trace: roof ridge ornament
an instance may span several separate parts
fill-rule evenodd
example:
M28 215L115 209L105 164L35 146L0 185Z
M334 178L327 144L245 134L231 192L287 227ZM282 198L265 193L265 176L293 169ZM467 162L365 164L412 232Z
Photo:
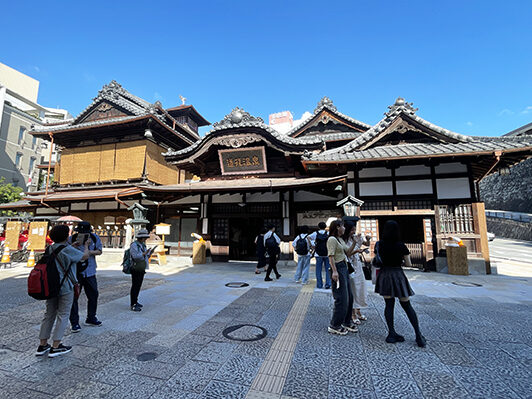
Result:
M404 98L400 97L398 97L393 105L389 106L388 107L389 111L385 112L384 115L388 117L392 117L399 114L401 112L403 112L410 115L414 115L418 109L413 107L413 102L407 103Z
M248 123L257 124L264 124L264 120L262 118L253 116L249 113L238 107L235 107L230 114L226 115L222 120L213 124L213 129L229 128L236 127L244 125Z
M325 107L326 107L334 111L337 111L337 109L333 102L329 97L325 96L318 102L318 103L315 109L314 110L314 114L316 114L320 111Z

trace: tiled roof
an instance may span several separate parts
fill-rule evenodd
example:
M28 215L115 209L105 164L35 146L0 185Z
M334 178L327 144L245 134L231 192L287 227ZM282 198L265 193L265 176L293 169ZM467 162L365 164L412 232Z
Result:
M439 143L435 144L421 143L414 143L394 145L387 145L361 150L353 150L348 152L328 151L323 152L314 156L304 156L304 160L317 161L359 161L381 159L416 158L420 157L472 153L484 153L488 152L513 150L518 149L532 149L532 138L525 140L510 140L502 138L491 140L479 140L456 143Z
M532 122L531 122L505 134L504 136L515 136L528 135L532 135Z
M370 125L355 119L342 113L338 111L332 100L328 97L323 97L318 103L316 108L314 109L314 113L307 118L299 124L286 133L291 136L302 129L307 124L318 114L323 110L326 109L332 113L354 124L359 126L364 129L368 129L372 127Z
M199 138L198 134L185 125L178 122L174 119L163 109L162 104L158 101L152 104L132 94L123 88L120 84L113 80L108 84L103 86L91 103L75 118L64 124L53 126L35 126L33 130L36 132L45 131L56 132L76 128L76 129L101 125L112 122L118 122L130 120L143 116L151 115L156 118L172 130L171 123L175 123L195 139ZM83 122L79 123L95 106L102 101L106 101L130 112L134 115L105 119L89 122Z
M431 130L440 136L447 138L452 141L465 143L475 140L471 137L453 132L433 124L418 116L414 113L418 110L412 106L412 103L405 102L404 98L398 98L394 105L388 107L389 111L384 114L384 118L367 131L359 135L352 141L340 147L322 152L323 153L314 155L312 159L328 159L343 158L343 154L348 154L361 149L368 143L389 127L395 121L401 116L405 116L405 119L410 119Z
M144 192L188 192L215 191L219 190L228 191L247 189L268 190L273 188L296 187L325 184L343 180L346 176L342 175L333 177L311 177L299 178L295 177L279 178L261 178L257 177L251 178L239 178L227 180L208 180L174 185L156 186L139 186Z
M252 116L247 112L240 108L236 107L219 122L214 123L212 130L207 133L202 139L197 141L190 146L180 150L174 151L169 151L162 155L169 156L178 156L192 153L204 143L210 139L211 134L226 130L250 127L259 128L267 132L277 140L283 143L293 145L299 145L318 144L323 143L323 139L318 136L313 136L298 138L294 138L279 132L265 124L262 118Z

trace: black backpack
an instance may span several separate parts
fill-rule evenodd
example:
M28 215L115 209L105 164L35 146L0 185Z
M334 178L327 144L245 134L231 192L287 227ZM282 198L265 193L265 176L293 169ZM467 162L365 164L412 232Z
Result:
M302 256L304 255L308 255L308 244L307 240L308 234L304 236L302 239L300 235L299 238L296 244L295 250L297 254Z
M317 232L316 237L316 243L315 250L317 255L320 256L327 256L328 254L327 246L328 234L326 233L321 233Z
M277 255L279 248L279 246L273 234L265 240L265 248L269 255Z

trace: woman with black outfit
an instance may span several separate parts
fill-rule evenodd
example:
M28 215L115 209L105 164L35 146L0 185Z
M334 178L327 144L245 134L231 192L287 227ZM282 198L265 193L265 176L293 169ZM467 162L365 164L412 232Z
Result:
M355 245L355 243L349 248L342 237L345 231L342 220L336 220L331 223L329 231L329 237L327 243L328 254L331 268L332 290L334 301L333 313L328 332L332 334L345 335L349 332L358 333L357 326L352 319L353 294L350 287L347 263L347 257L352 255Z
M414 293L401 266L404 261L406 266L411 266L410 253L404 243L400 241L400 230L397 222L390 220L385 224L381 240L375 245L375 256L380 258L381 267L376 281L375 292L383 296L385 303L385 309L384 313L389 332L385 342L391 343L404 342L404 337L396 333L394 326L394 312L395 298L399 298L400 303L415 331L416 337L416 342L419 347L426 347L426 341L420 331L417 315L412 306L409 299Z
M149 232L145 229L140 229L136 235L136 241L133 242L130 247L130 252L132 260L132 266L131 271L132 283L130 295L131 310L138 312L142 310L143 305L138 302L138 298L146 271L149 265L149 258L153 251L146 247L146 240L150 237Z

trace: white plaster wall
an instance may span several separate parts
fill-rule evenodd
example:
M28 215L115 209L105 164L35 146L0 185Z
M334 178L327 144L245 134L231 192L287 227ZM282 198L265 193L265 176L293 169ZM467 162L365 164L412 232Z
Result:
M424 180L397 181L396 183L397 195L418 194L433 194L432 186L432 182L429 178Z
M116 210L118 205L117 202L113 201L108 201L104 202L94 202L89 204L89 210Z
M224 194L226 195L218 194L214 194L212 198L212 203L238 203L243 202L242 199L242 195L240 194Z
M246 202L250 203L269 202L279 202L280 198L279 193L249 193L251 194L246 194Z
M440 174L445 173L452 173L467 172L467 166L464 164L457 162L453 162L455 163L443 163L435 167L435 172Z
M367 183L359 183L360 196L370 196L385 195L389 195L389 196L393 195L392 182L369 182Z
M470 187L468 178L451 178L447 179L436 179L438 198L441 199L467 198L471 197Z
M378 167L380 168L365 168L360 170L359 173L359 177L361 178L382 177L391 176L391 170L387 168L383 167Z
M395 172L396 176L402 176L423 175L430 175L430 167L428 167L424 165L410 165L406 166L402 166L398 168L396 168Z
M71 210L74 211L85 211L87 208L87 204L85 203L72 203L71 206Z

